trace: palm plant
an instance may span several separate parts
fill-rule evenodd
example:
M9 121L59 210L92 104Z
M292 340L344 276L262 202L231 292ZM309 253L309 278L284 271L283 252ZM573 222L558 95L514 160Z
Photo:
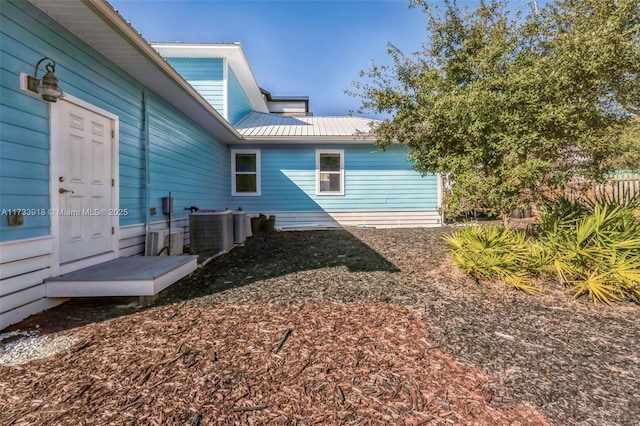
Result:
M640 301L640 224L637 214L637 202L624 205L597 201L586 205L587 213L543 220L541 225L545 250L552 254L554 259L549 268L555 272L561 282L572 289L576 297L586 294L595 302L603 302L609 304L613 301L621 299L628 295Z
M479 279L497 279L523 291L530 292L538 290L530 284L529 274L530 266L530 259L526 234L508 227L492 226L468 226L460 229L452 235L445 236L444 239L450 247L454 263L467 273Z

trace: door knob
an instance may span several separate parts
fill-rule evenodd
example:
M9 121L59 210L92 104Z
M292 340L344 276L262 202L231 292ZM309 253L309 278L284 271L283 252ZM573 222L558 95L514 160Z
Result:
M62 194L69 192L74 193L74 191L65 189L63 188L59 188L59 193Z

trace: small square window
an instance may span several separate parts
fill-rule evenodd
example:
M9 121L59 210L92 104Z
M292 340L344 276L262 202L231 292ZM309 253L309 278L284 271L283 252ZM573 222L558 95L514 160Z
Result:
M232 150L232 196L260 195L260 150Z
M317 178L316 195L344 195L344 150L316 150L316 172Z

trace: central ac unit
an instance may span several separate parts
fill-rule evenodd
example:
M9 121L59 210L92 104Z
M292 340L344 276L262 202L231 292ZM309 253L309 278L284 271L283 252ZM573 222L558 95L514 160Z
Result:
M191 254L198 254L203 252L210 251L217 253L227 251L233 247L234 241L234 225L232 211L222 211L220 212L197 212L189 214L190 230L190 250Z
M246 232L246 214L238 211L233 211L233 242L236 244L243 244L247 237Z
M173 229L169 232L168 228L165 229L149 230L146 235L145 254L146 256L171 255L181 255L183 252L183 241L184 237L182 228Z

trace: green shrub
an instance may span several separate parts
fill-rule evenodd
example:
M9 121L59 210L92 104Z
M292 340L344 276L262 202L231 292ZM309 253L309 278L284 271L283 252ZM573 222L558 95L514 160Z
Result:
M582 199L563 195L552 199L547 199L541 203L539 207L542 214L538 222L540 229L543 233L555 231L560 224L571 220L580 218L589 213L590 209L590 203Z
M508 227L494 226L466 226L449 235L444 237L451 250L454 263L466 272L479 279L497 279L524 291L531 292L538 289L530 285L530 274L531 267L530 246L524 233L518 231Z
M567 285L573 290L576 297L586 294L595 302L610 303L628 296L640 301L640 224L638 217L637 203L620 204L598 201L591 203L583 203L584 210L577 214L568 214L564 217L543 215L540 224L542 232L542 244L554 261L545 268L555 271L561 283Z
M593 201L583 201L561 198L542 207L542 216L539 222L541 239L528 239L523 233L508 227L486 226L472 226L464 227L444 238L450 248L455 264L468 273L479 279L497 279L526 291L537 290L530 283L531 275L546 271L555 274L561 283L570 287L576 297L588 295L594 303L601 302L608 303L628 297L640 302L640 199L620 204L604 199Z

